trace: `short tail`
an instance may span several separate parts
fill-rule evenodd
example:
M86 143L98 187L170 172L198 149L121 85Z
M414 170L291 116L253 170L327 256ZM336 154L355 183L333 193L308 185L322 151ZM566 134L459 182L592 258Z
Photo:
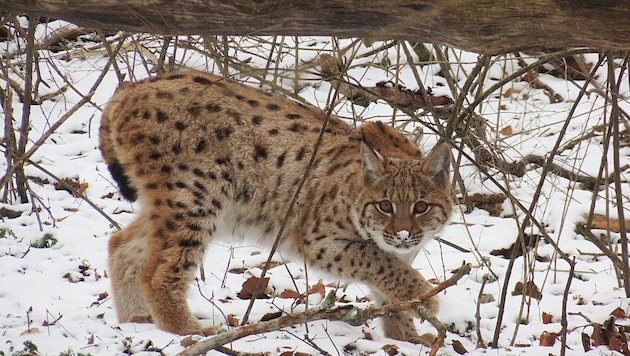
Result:
M130 201L135 201L137 198L137 189L132 185L130 180L123 167L118 160L114 147L111 135L112 112L116 111L111 102L103 112L99 134L100 145L99 146L104 159L113 178L116 182L119 188L121 195L126 199Z

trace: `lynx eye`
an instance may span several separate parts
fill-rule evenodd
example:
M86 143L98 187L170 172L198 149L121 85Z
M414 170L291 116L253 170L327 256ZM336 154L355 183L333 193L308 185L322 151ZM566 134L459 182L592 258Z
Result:
M425 213L429 210L430 206L425 202L421 201L417 201L419 202L416 202L413 208L413 214L418 215L424 214Z
M393 212L393 205L391 201L386 200L382 200L376 204L379 211L384 214L392 214Z

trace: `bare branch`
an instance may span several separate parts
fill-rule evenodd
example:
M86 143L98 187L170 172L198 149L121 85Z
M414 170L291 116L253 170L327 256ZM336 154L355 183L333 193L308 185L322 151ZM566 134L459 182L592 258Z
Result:
M201 354L247 336L273 331L294 325L322 319L337 321L342 321L355 326L362 325L368 320L376 318L392 312L406 311L412 309L438 329L438 338L434 344L433 349L437 349L443 342L446 332L446 327L434 316L429 313L422 305L423 301L456 284L462 277L470 272L472 267L469 263L461 267L448 279L438 284L431 290L414 300L389 304L379 307L360 308L350 305L319 309L286 315L277 319L239 327L199 342L179 353L178 356L189 356ZM327 299L331 298L330 294Z

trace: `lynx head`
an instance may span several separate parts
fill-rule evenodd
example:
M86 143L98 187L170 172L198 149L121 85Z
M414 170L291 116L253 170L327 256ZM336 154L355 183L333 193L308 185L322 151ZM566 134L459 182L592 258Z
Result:
M361 145L361 158L363 166L363 185L356 206L358 210L354 212L354 221L363 238L375 241L381 249L401 254L417 253L424 244L433 238L434 234L442 228L449 218L452 208L450 193L449 172L450 159L447 145L443 144L436 146L428 157L424 158L416 148L417 155L387 155L383 153L386 149L377 150L374 145L364 139Z

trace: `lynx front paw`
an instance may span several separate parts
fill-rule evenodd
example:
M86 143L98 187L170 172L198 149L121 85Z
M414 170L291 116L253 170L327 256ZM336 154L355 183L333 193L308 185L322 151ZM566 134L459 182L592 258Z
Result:
M134 316L130 318L129 322L136 323L152 323L152 319L150 315L134 315Z
M428 347L432 347L436 340L437 340L437 336L433 334L429 333L426 333L422 335L416 335L412 337L405 341L407 341L416 344L421 344Z

